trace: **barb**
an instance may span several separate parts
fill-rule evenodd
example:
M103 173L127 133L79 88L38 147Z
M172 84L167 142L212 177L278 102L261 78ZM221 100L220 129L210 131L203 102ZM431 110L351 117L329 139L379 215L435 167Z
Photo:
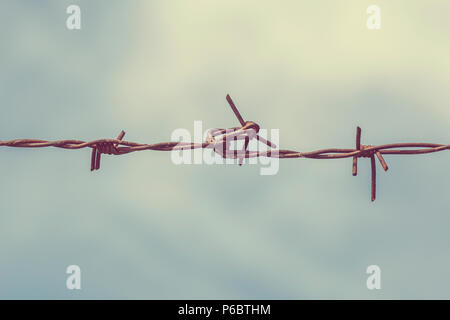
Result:
M224 158L236 158L241 166L244 158L267 157L284 159L291 158L332 159L353 158L352 171L353 176L357 175L358 158L370 158L371 168L371 200L374 201L376 197L376 156L384 170L388 171L388 166L382 155L411 155L424 154L450 150L450 145L427 143L398 143L375 146L361 144L361 128L357 127L355 149L342 149L334 148L324 149L308 152L301 152L293 150L257 151L251 151L247 150L250 140L255 139L271 148L276 148L275 144L258 135L260 128L258 124L252 121L244 121L229 94L226 99L235 115L241 126L225 129L212 129L208 131L206 142L201 143L181 142L165 142L153 144L144 144L122 140L126 132L122 131L116 139L100 139L88 142L77 140L65 140L51 141L32 139L19 139L4 141L0 140L0 146L23 148L34 148L53 147L67 149L76 149L91 148L91 171L98 170L100 166L101 154L120 155L138 151L148 150L163 151L210 148ZM240 150L230 150L230 141L244 140L244 147Z

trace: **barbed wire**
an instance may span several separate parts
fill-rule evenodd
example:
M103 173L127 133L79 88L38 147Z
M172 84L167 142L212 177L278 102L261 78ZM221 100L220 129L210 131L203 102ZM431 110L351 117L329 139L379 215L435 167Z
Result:
M92 148L91 159L91 171L100 169L101 154L120 155L145 150L166 151L209 148L224 158L238 159L238 164L242 165L244 158L267 157L284 159L289 158L334 159L353 158L352 169L352 175L357 176L358 158L370 158L371 168L371 202L376 199L376 156L384 170L388 171L388 166L382 155L412 155L432 153L450 149L450 145L427 143L399 143L379 145L378 146L361 144L361 128L357 127L355 149L346 149L332 148L317 150L309 152L303 152L292 150L279 150L275 144L258 135L260 129L259 125L252 121L245 121L242 117L230 96L225 97L241 126L225 129L217 128L208 130L206 141L202 143L184 142L165 142L153 144L144 144L122 140L126 132L122 131L116 139L100 139L87 142L79 140L66 140L50 141L34 139L19 139L4 141L0 140L0 146L23 148L34 148L53 147L67 149L75 149ZM249 143L253 138L275 150L259 151L251 151L247 150ZM242 150L230 150L230 142L244 139L244 144ZM402 148L415 148L406 150Z

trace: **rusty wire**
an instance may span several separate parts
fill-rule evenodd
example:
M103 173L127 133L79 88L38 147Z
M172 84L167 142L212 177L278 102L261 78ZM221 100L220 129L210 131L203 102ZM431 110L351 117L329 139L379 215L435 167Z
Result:
M18 139L6 141L0 140L0 146L24 148L31 148L54 147L66 149L73 149L92 148L91 161L91 171L98 170L100 166L101 154L120 155L144 150L167 151L206 148L212 149L224 158L238 159L238 164L242 165L244 158L263 157L286 158L336 159L347 158L353 158L352 173L353 177L357 175L357 164L358 158L370 158L371 168L371 202L376 199L376 156L384 170L388 171L388 167L382 155L410 155L432 153L450 149L450 145L427 143L399 143L374 146L361 144L361 128L357 127L355 149L342 149L334 148L324 149L308 152L289 150L247 151L249 140L256 139L271 148L276 148L276 145L258 135L260 126L252 121L244 121L229 94L226 98L241 126L227 129L212 129L207 132L207 139L204 143L181 142L165 142L153 144L144 144L122 140L126 132L122 131L116 139L99 139L88 142L77 140L67 140L51 141L32 139ZM230 141L244 140L244 147L240 150L230 150ZM406 150L402 148L415 148Z

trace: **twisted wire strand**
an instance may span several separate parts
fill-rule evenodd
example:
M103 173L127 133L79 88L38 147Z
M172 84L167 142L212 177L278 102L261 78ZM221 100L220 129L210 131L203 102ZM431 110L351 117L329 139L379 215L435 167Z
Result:
M244 158L267 157L284 159L295 158L326 159L332 159L353 158L352 175L357 176L357 158L371 158L371 200L374 201L376 197L376 178L375 155L386 172L388 167L382 155L412 155L433 153L450 149L450 145L430 143L397 143L374 146L361 144L361 128L357 127L355 149L347 149L331 148L305 152L290 150L249 151L247 148L250 140L255 139L265 144L271 148L276 148L275 144L258 135L260 126L252 121L244 121L230 96L226 95L227 100L241 126L226 129L216 128L208 131L206 142L201 143L185 142L164 142L152 144L146 144L122 140L125 134L123 130L116 139L99 139L88 142L76 139L52 141L33 139L0 140L0 146L20 148L39 148L52 147L75 150L86 148L92 148L91 163L91 171L100 169L101 154L120 155L138 151L150 150L157 151L166 151L196 149L204 149L208 148L219 154L224 158L238 159L241 166ZM230 141L244 140L244 147L240 150L230 150Z
M378 151L382 154L400 155L411 154L421 154L432 153L450 149L450 145L437 144L431 143L397 143L375 146L371 146L364 150L350 149L341 149L333 148L317 150L309 152L302 152L293 150L255 151L249 151L243 152L236 149L237 155L228 155L223 158L238 158L242 156L246 158L259 157L288 158L336 159L355 157L365 157L369 151L374 152ZM15 139L13 140L0 140L0 146L14 147L19 148L33 148L52 147L75 150L86 148L96 148L100 145L105 144L113 144L127 147L117 147L117 152L104 153L118 155L139 151L149 150L160 151L185 150L188 149L211 148L216 144L207 142L201 143L179 142L164 142L152 144L143 144L135 142L113 139L100 139L87 142L79 140L63 140L51 141L32 139ZM414 149L402 150L393 148L423 148L421 149Z

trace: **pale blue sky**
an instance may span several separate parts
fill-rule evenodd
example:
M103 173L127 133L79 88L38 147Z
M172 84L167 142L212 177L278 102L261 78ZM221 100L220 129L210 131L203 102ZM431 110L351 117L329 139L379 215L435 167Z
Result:
M449 152L407 157L385 156L390 169L386 174L378 165L377 201L370 203L369 160L361 159L357 178L351 176L351 160L282 160L277 176L260 176L258 166L172 165L169 153L141 152L117 157L103 156L101 171L90 173L90 150L30 149L0 148L0 298L149 298L153 299L280 298L292 299L337 298L450 298L449 213ZM132 1L2 1L0 5L0 94L1 100L0 139L28 138L89 140L115 137L123 128L126 140L149 143L168 141L174 128L193 129L193 120L202 120L207 127L230 127L238 125L224 98L229 92L245 118L259 123L264 128L280 128L280 147L305 151L328 147L353 147L356 125L362 126L362 142L368 144L421 141L449 144L450 130L449 1L437 1L289 1L281 3L270 1ZM66 7L73 2L81 6L82 30L70 31L65 28ZM67 291L65 268L74 263L82 269L82 291ZM365 27L366 9L371 4L378 4L382 11L382 30L370 31ZM365 269L374 263L382 269L382 290L367 291Z

